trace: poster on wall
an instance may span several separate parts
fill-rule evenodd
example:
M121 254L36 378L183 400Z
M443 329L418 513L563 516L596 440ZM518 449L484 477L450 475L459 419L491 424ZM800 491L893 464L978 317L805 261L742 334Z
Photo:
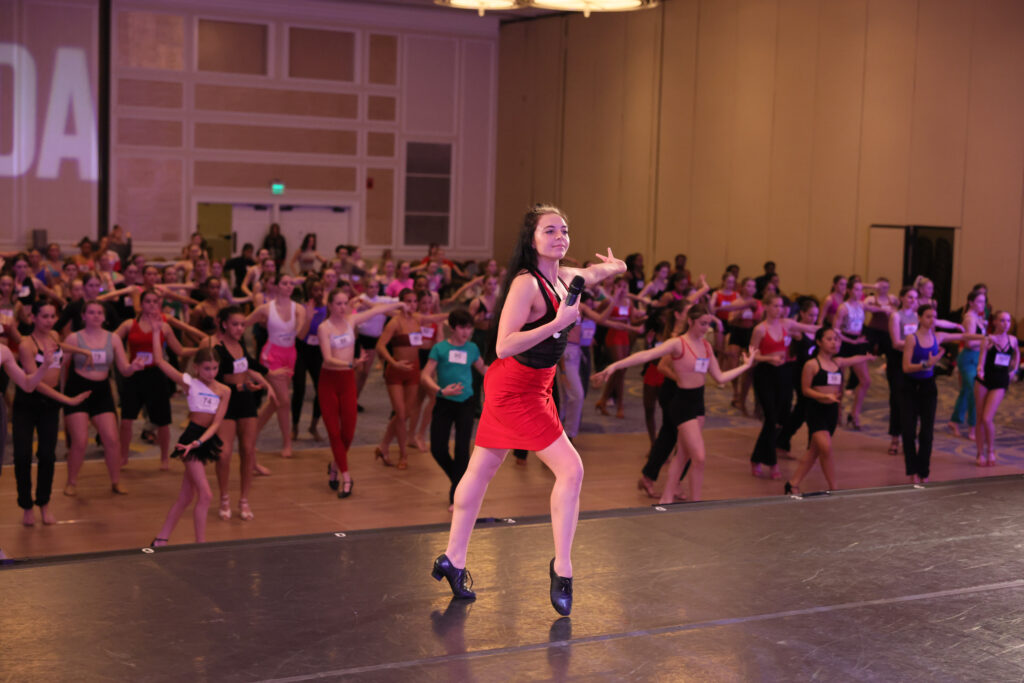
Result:
M96 233L99 168L97 116L99 11L98 0L0 0L0 244L7 248L24 248L31 244L33 230L46 230L47 240L66 244Z

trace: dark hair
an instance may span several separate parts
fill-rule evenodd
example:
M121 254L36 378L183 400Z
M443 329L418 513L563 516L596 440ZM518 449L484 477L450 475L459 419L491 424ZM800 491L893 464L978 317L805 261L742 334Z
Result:
M537 203L524 215L517 240L507 267L505 279L502 285L502 292L495 305L493 316L494 320L500 320L501 313L513 280L521 273L537 270L537 255L534 239L535 232L541 218L545 215L556 214L568 225L569 219L563 210L551 204ZM497 324L491 326L486 348L480 350L488 363L496 357Z
M683 312L686 302L683 300L673 300L666 306L661 315L662 319L662 330L659 339L664 342L671 337L675 326L675 316Z
M34 316L38 315L42 308L49 306L53 307L56 311L57 307L55 302L46 297L39 297L32 303L31 308L32 315Z
M336 286L329 294L327 298L327 304L333 303L335 297L339 294L344 294L349 297L348 291L347 293L344 288L340 286ZM405 291L412 291L410 290L402 290Z
M919 306L917 310L917 314L919 318L923 316L928 310L935 310L935 306L932 304L924 304Z
M300 247L300 251L304 251L308 249L316 249L316 245L317 237L315 233L307 233L304 237L302 243Z
M978 296L982 296L984 295L980 290L976 288L968 294L967 299L968 304L972 303L976 300Z
M217 314L218 330L224 331L224 326L232 315L238 314L239 315L245 315L241 307L237 305L229 305L219 310Z
M414 290L409 288L403 288L398 294L398 298L400 302L408 294L416 294Z
M815 356L817 356L817 352L820 350L820 346L824 336L828 331L834 331L834 328L827 326L823 325L815 331L814 340L817 347L815 351Z
M800 313L808 312L811 308L816 306L820 307L818 302L814 296L800 296L796 302Z
M776 265L777 264L773 261L769 261L771 260L765 262L763 267L766 272L770 265L773 269Z
M242 250L243 254L246 250L252 250L254 249L254 245L248 242L243 244L241 252Z
M664 261L664 260L657 263L654 268L652 275L657 272L663 268L669 268L671 272L671 265L668 261Z
M106 316L106 309L102 301L94 300L89 301L85 302L82 309L83 315L89 307L93 305L100 306Z
M625 260L626 268L626 273L631 277L633 276L636 269L636 261L643 256L639 253L633 253L626 256ZM641 268L640 273L640 277L643 278L643 272Z
M449 314L448 319L448 323L451 328L470 326L473 326L474 322L473 317L466 308L455 308Z
M161 301L163 300L163 296L159 292L152 288L145 288L140 295L139 299L140 305L147 295L152 295L157 297Z
M916 292L917 291L915 287L911 285L906 285L901 288L899 295L901 299L905 296L912 291Z

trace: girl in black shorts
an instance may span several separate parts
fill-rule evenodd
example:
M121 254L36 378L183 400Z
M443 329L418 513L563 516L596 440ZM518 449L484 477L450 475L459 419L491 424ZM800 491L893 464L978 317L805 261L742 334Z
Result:
M139 357L129 365L120 337L102 328L107 314L101 302L93 300L85 304L82 315L85 328L69 335L66 341L74 344L80 350L73 354L73 366L68 372L65 387L66 392L74 395L87 391L91 392L89 398L79 405L65 407L65 422L70 441L67 459L67 481L63 495L75 497L78 475L84 460L90 421L95 426L103 446L112 491L117 494L127 493L120 483L121 452L114 398L111 388L111 369L116 366L124 378L147 367Z
M787 495L800 496L799 485L810 470L816 460L820 460L822 470L829 490L836 490L835 468L833 463L831 438L837 426L843 386L841 369L848 366L869 361L874 356L862 355L841 358L837 356L841 343L839 335L834 328L824 327L818 329L815 335L817 350L815 357L805 362L801 376L801 388L806 401L805 417L809 436L809 445L806 457L800 462L794 475L786 482L784 490Z
M995 466L994 439L994 417L1007 390L1010 379L1015 373L1020 363L1020 352L1017 339L1008 333L1012 322L1010 314L1005 311L998 311L993 318L993 333L985 338L980 349L978 369L974 387L978 412L977 431L977 466Z
M218 333L203 344L212 347L219 366L215 379L229 387L230 397L218 434L224 445L217 467L217 475L220 492L220 506L218 514L223 521L231 518L229 490L231 448L237 436L240 455L241 494L239 501L239 516L245 522L255 518L248 502L254 470L259 402L257 392L265 388L274 404L280 399L263 376L255 370L256 362L248 353L243 342L246 318L240 307L228 306L218 311Z

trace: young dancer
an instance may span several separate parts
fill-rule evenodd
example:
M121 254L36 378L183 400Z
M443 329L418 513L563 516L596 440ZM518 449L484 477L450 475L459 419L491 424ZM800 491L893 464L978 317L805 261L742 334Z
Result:
M560 267L569 245L569 231L564 213L555 207L538 205L526 214L503 290L504 304L498 307L497 360L489 367L484 384L485 399L474 448L468 469L457 487L452 525L446 552L435 559L432 576L439 581L446 577L455 597L475 599L466 565L468 543L488 484L512 447L533 450L556 476L551 498L551 509L555 556L549 566L551 605L563 616L571 612L573 571L571 551L578 518L583 469L581 458L562 430L552 397L555 367L567 343L567 329L578 320L578 303L562 305L568 293L565 281L580 275L588 286L625 271L625 263L613 256L609 248L607 256L598 255L602 262L583 269Z
M959 392L949 422L949 429L956 436L961 436L960 425L966 424L968 428L968 439L975 439L976 409L974 381L979 365L981 341L963 341L960 346L956 361L959 374ZM964 331L968 333L985 335L988 321L985 316L987 297L983 291L974 290L968 296L962 322Z
M180 387L186 395L189 412L189 423L179 439L173 456L181 457L185 470L179 497L172 506L158 535L151 544L151 548L166 545L178 521L191 502L195 499L193 514L195 537L197 543L205 542L207 512L212 498L211 488L206 476L205 464L218 461L223 443L217 434L228 407L231 390L216 380L219 364L212 347L206 346L198 350L193 359L195 376L180 372L164 360L158 334L154 332L154 365Z
M471 340L474 330L474 318L464 309L455 309L449 314L448 323L452 330L451 337L433 346L421 373L422 384L432 394L436 395L430 421L430 447L432 456L450 480L449 511L453 510L456 487L468 467L475 405L469 400L473 394L471 368L475 368L481 376L486 373L480 350ZM455 430L455 444L454 459L449 452L448 444L453 425Z
M345 498L351 495L354 483L348 471L347 453L354 435L357 413L355 367L367 361L365 350L357 360L355 356L357 326L375 316L385 314L402 306L399 302L379 304L359 312L351 311L348 294L338 287L328 295L328 316L317 329L318 343L323 360L318 385L319 399L322 416L334 459L328 470L330 489L337 490L339 473L345 483L338 498Z
M789 495L801 496L799 485L817 460L820 464L830 492L836 489L835 467L832 459L832 436L837 426L842 393L842 368L873 359L871 355L838 357L841 338L834 328L820 327L815 334L816 352L814 357L803 364L801 375L801 391L806 399L805 410L809 441L807 454L785 485L784 492Z
M833 327L839 334L841 342L840 354L844 357L863 357L869 349L869 344L864 332L865 308L861 300L863 293L863 285L859 280L848 287L844 302L840 306L833 320ZM855 364L844 364L844 368L849 366L856 375L858 381L855 391L854 404L847 417L847 425L860 432L860 414L864 399L870 386L870 377L866 360Z
M85 328L68 336L68 340L87 353L73 353L73 366L68 373L65 384L65 391L72 394L90 391L90 397L80 405L65 407L65 421L70 443L67 458L67 481L63 495L75 496L78 476L84 460L90 422L95 426L102 443L112 491L118 494L127 493L120 483L121 449L115 405L111 384L112 368L117 367L123 377L129 377L146 367L143 359L137 357L129 364L120 336L103 329L106 313L103 305L96 300L86 304L83 314Z
M1017 338L1008 333L1013 320L1007 311L997 311L994 317L993 331L982 343L980 351L975 382L976 402L979 418L977 424L977 466L994 466L996 459L994 449L995 426L993 420L1009 385L1010 378L1015 374L1020 364L1020 351Z
M675 501L677 485L687 461L691 463L689 500L700 500L705 459L705 450L702 432L705 412L704 391L707 374L718 384L724 384L748 370L753 365L753 357L743 352L740 365L726 372L721 371L711 345L705 338L713 324L713 317L706 307L698 304L691 307L686 314L688 325L686 332L651 349L634 354L614 363L592 376L592 382L599 383L616 371L667 356L671 357L677 377L678 389L673 396L669 414L678 431L678 443L676 455L670 465L667 481L660 500L664 505Z

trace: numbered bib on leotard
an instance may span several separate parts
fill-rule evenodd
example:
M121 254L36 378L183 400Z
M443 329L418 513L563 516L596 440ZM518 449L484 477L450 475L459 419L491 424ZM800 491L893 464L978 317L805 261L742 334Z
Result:
M850 321L848 330L849 334L854 335L858 335L861 333L863 326L863 321L859 320L854 321Z
M22 285L24 286L19 287L16 293L16 298L25 298L31 295L30 288L26 285Z
M916 331L919 326L915 323L905 323L903 326L903 333L905 337L913 335Z
M754 315L752 309L746 309L741 312L741 319L753 319Z
M128 296L127 296L123 298L123 305L126 307L133 307L134 305L132 297Z
M360 276L354 274L350 276L350 280L355 283L359 282L360 280Z
M785 335L783 339L783 342L785 347L789 347L790 346L792 341L792 337L789 335Z
M827 384L830 386L841 386L842 382L842 376L840 372L827 372Z
M319 339L318 335L310 334L305 340L307 345L315 346L319 346Z
M137 359L142 359L143 365L148 366L153 364L153 352L139 352L135 355Z
M246 372L249 370L249 367L247 358L243 356L242 358L236 359L233 360L233 374L238 374Z
M588 319L583 321L581 324L581 344L585 346L590 345L596 333L596 322Z
M13 318L14 314L14 310L12 309L0 309L0 316L9 317Z
M105 350L91 350L92 363L95 365L107 365L107 355Z
M422 333L414 332L408 334L409 338L410 346L417 347L422 346L423 342L423 337Z
M1002 353L996 352L994 362L996 366L1005 367L1009 367L1011 359L1011 355L1007 353Z
M429 339L433 339L435 334L435 329L431 326L421 327L421 333L423 338Z
M464 350L450 349L448 353L448 361L455 364L466 365L468 362L468 353Z
M626 306L619 306L617 310L619 316L627 316L629 313L629 307L628 305Z
M354 341L353 335L350 333L344 333L342 334L331 335L330 340L330 345L332 349L340 349L349 347L353 345Z
M700 373L707 373L709 366L709 358L696 358L694 364L694 371Z

